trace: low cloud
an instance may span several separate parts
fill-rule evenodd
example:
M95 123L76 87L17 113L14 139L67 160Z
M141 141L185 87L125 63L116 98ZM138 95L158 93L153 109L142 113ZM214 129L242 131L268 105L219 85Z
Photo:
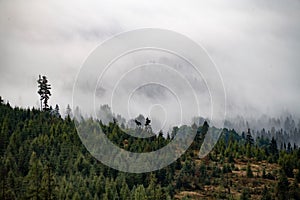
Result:
M283 2L278 0L272 1L247 0L241 1L198 1L182 2L169 0L165 1L110 1L106 0L82 2L68 0L39 2L32 0L27 1L11 0L9 1L0 1L0 95L10 101L12 105L19 105L25 107L38 105L37 85L36 80L39 74L47 75L52 86L52 96L49 102L54 105L59 104L63 110L72 100L72 88L81 65L96 46L115 34L137 28L150 27L164 28L176 31L185 35L204 46L211 57L217 65L223 78L227 96L227 116L232 117L238 115L253 117L264 114L275 116L287 111L295 115L300 116L300 78L299 58L300 47L299 43L300 27L300 2L296 0L290 0ZM97 93L98 98L104 95L107 88L98 88ZM84 87L95 87L87 85Z

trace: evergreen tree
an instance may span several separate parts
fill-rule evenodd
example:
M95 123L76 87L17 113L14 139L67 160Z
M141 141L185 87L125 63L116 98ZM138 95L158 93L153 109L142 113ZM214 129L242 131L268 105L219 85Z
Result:
M73 196L72 199L73 200L81 200L81 198L78 192L76 191Z
M131 199L136 200L145 200L147 199L147 195L144 187L141 183L141 185L137 185L139 186L133 190L132 195L133 193L133 198Z
M251 196L248 189L243 189L242 193L240 197L240 200L248 200L252 197Z
M248 163L247 165L246 174L248 178L253 178L253 173L251 169L251 165Z
M289 183L286 175L283 170L280 170L280 172L278 180L276 187L276 196L277 196L279 200L283 200L288 199L289 187Z
M41 191L42 191L41 185L42 175L42 165L35 152L32 152L29 164L29 171L27 176L26 177L26 182L28 185L28 190L26 196L31 199L36 199L34 200L42 199L42 195Z
M72 110L69 104L68 103L66 110L66 116L72 118L73 117L72 114Z
M271 157L270 161L274 163L275 162L277 162L278 156L278 152L277 143L275 139L273 138L275 137L272 137L269 147L269 151L271 155L270 159Z
M291 184L290 191L290 195L289 193L290 198L295 199L295 200L300 199L300 191L298 183L296 176L295 178L292 185Z
M9 118L7 117L5 117L3 121L2 125L0 132L0 155L3 155L7 147L9 139Z
M262 197L261 200L272 200L273 199L267 187L265 185L262 193Z
M41 110L48 110L49 108L48 101L51 95L50 88L51 90L51 85L49 84L46 76L42 76L42 78L39 74L39 79L37 80L38 84L38 93L40 96Z
M48 164L45 168L43 172L42 182L41 183L41 187L44 189L42 193L43 193L43 199L49 200L54 199L55 199L55 194L54 196L55 190L54 192L55 184L55 180L54 175L52 171L52 168L50 164Z
M105 189L104 199L114 200L118 199L118 194L117 190L116 185L113 179L110 180L109 178L106 178Z
M8 171L7 167L5 165L4 157L1 156L0 159L0 171L1 175L0 182L1 192L0 190L1 194L1 199L6 199L7 197L7 191L9 190L9 186L7 182Z
M266 174L265 167L263 167L262 176L262 178L266 178Z
M54 111L54 115L59 118L61 117L58 104L56 104Z
M130 191L128 186L124 178L121 188L120 193L120 200L130 200Z
M278 154L277 143L275 139L273 138L275 137L272 137L270 145L270 153L274 155L277 154Z
M249 128L246 136L246 145L248 145L252 146L254 144L254 140L251 134L251 132Z

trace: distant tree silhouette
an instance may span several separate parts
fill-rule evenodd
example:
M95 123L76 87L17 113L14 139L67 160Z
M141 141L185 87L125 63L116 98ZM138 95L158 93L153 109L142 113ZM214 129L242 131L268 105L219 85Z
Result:
M134 120L137 126L141 126L141 122L139 122L139 121L135 119L136 120Z
M207 121L204 121L201 131L202 134L206 134L209 128L209 125Z
M251 134L251 132L249 128L248 127L248 131L246 137L246 144L248 144L252 146L254 144L254 140Z
M70 117L72 117L72 110L69 104L68 103L66 110L66 115Z
M57 103L53 112L55 116L60 117L61 117L58 104Z
M272 154L274 154L278 152L277 147L277 143L275 139L273 138L275 137L272 137L270 145L270 150Z
M145 126L149 126L151 122L151 121L147 116Z
M49 99L51 95L50 88L51 90L51 85L49 84L46 76L43 76L39 75L39 79L37 80L38 84L38 93L40 96L41 110L48 110L49 107L48 102Z

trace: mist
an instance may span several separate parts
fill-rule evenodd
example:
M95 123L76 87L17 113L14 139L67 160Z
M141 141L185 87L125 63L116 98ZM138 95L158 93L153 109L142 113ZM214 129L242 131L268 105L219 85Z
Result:
M12 0L10 1L0 1L0 95L13 106L30 107L39 107L36 81L39 74L46 75L52 87L52 95L50 99L50 105L59 104L63 113L68 104L72 104L72 91L80 68L92 51L105 40L120 32L146 27L152 27L172 30L187 36L204 47L219 70L223 80L226 93L226 115L228 119L234 120L236 116L242 116L247 119L259 118L263 116L279 117L291 115L298 119L300 115L300 78L299 58L300 46L299 40L300 30L300 2L296 0L280 1L218 1L155 1L94 1L84 2L63 0L59 1L47 1L39 2L32 0L27 1ZM128 106L116 105L112 106L114 113L123 115L127 120L135 117L140 113L146 116L150 116L149 109L150 104L164 105L169 112L176 112L178 106L171 93L153 86L138 90L137 95L132 97L131 108L131 116L126 116ZM169 58L165 55L152 55L155 59L141 59L144 63L159 62L176 67L186 72L188 77L193 80L193 72L183 70L188 66L173 58ZM201 116L209 118L209 98L202 79L196 79L195 85L199 85L202 97ZM96 88L97 108L110 102L106 97L106 93L112 85L108 85ZM120 66L131 64L136 65L140 62L137 58L116 63L115 68L120 70L110 71L108 78L119 77L122 71ZM131 87L129 82L124 81L117 92L119 99L126 98L125 92ZM157 106L152 112L160 121L164 119L164 111ZM193 107L184 108L192 114L184 117L182 123L189 123L193 114ZM96 87L88 83L88 76L87 81L78 85L83 90ZM185 94L183 89L183 102L187 105L191 104L189 94ZM133 80L138 80L144 72L140 71L129 78ZM178 91L181 85L176 85L176 79L166 76L165 79L177 86ZM172 125L181 122L175 117L167 116ZM167 69L156 69L163 72Z

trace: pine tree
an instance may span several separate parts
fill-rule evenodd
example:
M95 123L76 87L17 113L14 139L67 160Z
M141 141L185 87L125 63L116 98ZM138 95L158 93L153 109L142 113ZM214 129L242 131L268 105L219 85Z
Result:
M35 152L32 152L29 164L29 171L27 176L26 177L26 181L28 184L27 194L26 196L31 199L36 199L34 200L42 199L41 193L42 189L41 187L42 173L42 165Z
M76 191L73 196L72 199L73 200L80 200L81 199L79 193Z
M68 103L66 110L66 116L72 118L72 110L69 104Z
M151 173L150 175L150 179L149 184L146 190L147 194L147 197L150 199L155 199L156 195L156 193L155 189L157 185L157 180L154 173Z
M128 186L124 178L121 188L120 193L120 199L123 200L129 200L130 198L130 191Z
M240 197L240 200L248 200L252 197L251 196L248 189L243 189L242 193Z
M251 165L248 163L247 165L246 174L248 178L253 178L253 173L251 169Z
M298 184L297 178L295 176L293 183L290 188L290 198L295 199L295 200L300 199L300 190Z
M118 193L116 187L116 185L113 179L110 180L109 178L106 178L105 189L104 199L106 199L106 198L110 200L113 200L118 199Z
M133 192L133 198L131 199L136 200L143 200L147 199L147 195L145 189L143 185L138 185L138 186Z
M277 162L278 156L277 142L276 141L273 136L272 139L270 143L269 149L270 155L271 153L270 162Z
M52 168L50 164L48 164L45 168L43 172L43 175L41 185L43 189L43 199L50 200L55 198L54 196L55 180L54 175L52 171Z
M289 183L286 175L284 171L282 170L280 170L279 178L276 186L276 196L277 196L279 200L283 200L288 199L289 187Z
M50 88L51 90L51 85L49 84L46 76L42 76L42 78L39 74L39 79L37 80L38 84L38 89L39 87L38 93L40 96L41 110L48 110L49 108L48 101L51 95Z
M267 187L265 185L262 193L262 197L261 200L272 200L272 197Z
M273 138L275 137L272 137L270 145L270 149L269 147L270 151L270 153L274 155L277 154L278 154L277 143L275 139Z
M6 199L6 195L8 188L7 182L7 178L8 170L6 166L5 167L4 157L1 156L0 159L0 176L1 174L0 179L1 181L0 182L1 186L0 184L1 192L0 190L1 194L1 199Z
M262 176L262 178L266 178L266 174L265 167L263 167Z
M252 146L254 144L254 140L251 134L251 132L249 128L246 136L246 145L250 144L248 145Z
M6 150L8 144L9 138L9 118L7 117L5 117L3 121L2 126L0 132L0 155L3 155Z
M59 118L61 117L58 104L56 104L54 111L54 115Z
M102 173L97 177L96 184L96 192L97 196L101 199L103 194L105 193L105 178L103 174Z

